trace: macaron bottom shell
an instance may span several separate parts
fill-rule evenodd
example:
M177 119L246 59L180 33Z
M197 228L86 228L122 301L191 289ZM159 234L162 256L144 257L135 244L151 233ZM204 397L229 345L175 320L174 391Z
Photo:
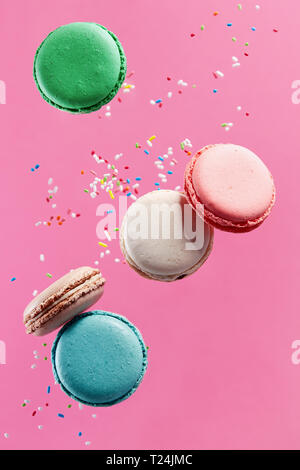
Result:
M83 314L75 318L64 326L59 332L53 344L52 351L52 363L54 376L64 392L72 398L84 404L97 407L114 405L130 397L136 390L142 380L147 367L147 351L141 335L135 326L122 316L109 312L95 310Z

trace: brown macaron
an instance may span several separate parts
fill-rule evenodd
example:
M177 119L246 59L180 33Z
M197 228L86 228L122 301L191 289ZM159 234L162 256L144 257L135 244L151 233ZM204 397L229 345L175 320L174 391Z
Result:
M91 267L80 267L68 273L56 281L33 299L27 306L24 311L24 321L26 333L38 336L42 336L50 333L79 314L83 312L100 299L103 293L104 289L105 280L99 270Z

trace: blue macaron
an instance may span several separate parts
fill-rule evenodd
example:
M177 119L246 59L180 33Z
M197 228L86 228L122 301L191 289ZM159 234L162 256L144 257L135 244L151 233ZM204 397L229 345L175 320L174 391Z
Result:
M94 406L109 406L121 402L133 394L142 380L147 366L147 351L142 336L135 326L122 316L108 312L97 310L95 311L87 312L75 318L64 326L59 332L53 344L52 351L52 361L54 376L64 392L72 398L87 405Z

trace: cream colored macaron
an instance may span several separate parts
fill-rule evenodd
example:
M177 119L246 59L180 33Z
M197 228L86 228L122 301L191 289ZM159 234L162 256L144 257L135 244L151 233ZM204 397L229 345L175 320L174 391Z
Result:
M128 264L139 274L150 279L169 282L181 279L195 272L207 259L211 251L213 243L213 228L204 222L189 205L184 194L177 191L167 190L157 190L144 195L132 204L124 216L121 229L121 249Z

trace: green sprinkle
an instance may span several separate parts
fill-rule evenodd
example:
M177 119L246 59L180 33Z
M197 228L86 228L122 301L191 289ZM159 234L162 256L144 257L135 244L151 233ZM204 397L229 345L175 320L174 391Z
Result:
M227 123L223 123L222 122L221 127L226 127L227 125Z
M181 150L184 150L184 142L181 142L180 144Z
M22 407L25 407L26 405L26 403L22 403Z
M242 10L242 6L243 5L239 4L237 6L239 10Z
M114 231L119 231L119 228L115 228Z
M149 350L149 346L146 346L146 349Z
M237 38L236 40L236 37L232 37L232 41L235 42L236 42Z
M47 343L43 343L43 346L46 347L47 345Z
M103 179L104 183L105 182L107 181L107 177L105 176Z
M48 359L46 355L44 358L45 361Z
M70 404L66 407L71 408L73 406Z
M45 275L49 278L52 278L52 274L48 273Z
M196 84L192 84L192 87L195 88L196 86Z
M115 165L111 165L111 167L114 171L115 168Z
M200 28L202 32L205 28L205 26L203 25L201 25L201 28Z
M50 194L49 199L52 199L54 197L51 195Z
M246 41L245 46L248 46L250 44L247 42Z
M88 189L84 189L84 190L85 193L89 193L89 190Z
M136 148L139 148L139 144L137 142L135 145Z
M116 186L120 186L120 181L118 180L116 184L118 185Z

